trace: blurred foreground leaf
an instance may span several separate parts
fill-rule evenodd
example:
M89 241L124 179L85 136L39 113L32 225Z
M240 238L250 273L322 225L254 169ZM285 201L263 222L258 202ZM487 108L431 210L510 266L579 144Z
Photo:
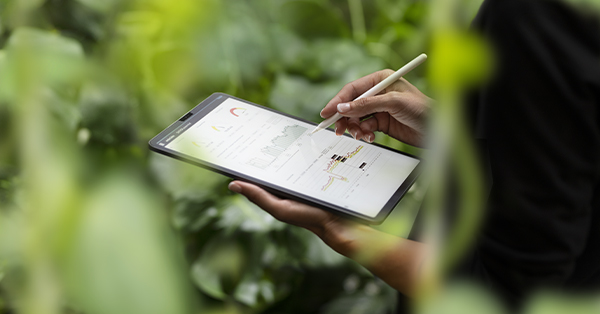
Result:
M466 282L456 282L450 284L437 294L425 304L419 304L417 314L472 314L480 313L493 314L503 314L508 312L495 296L485 289L474 284Z
M244 258L244 254L240 245L235 239L222 237L213 237L206 245L195 262L192 268L192 277L199 288L212 297L219 299L223 299L232 292L234 288L238 283L241 276Z
M66 272L69 278L69 294L78 306L90 313L128 314L133 313L192 313L191 286L180 270L183 262L174 238L168 229L155 197L144 190L139 182L123 176L113 176L101 181L87 202L75 235L72 252L68 257Z
M600 313L600 303L598 293L570 294L562 294L557 292L543 291L532 297L522 313L529 314L560 314L564 313L575 314L587 314Z

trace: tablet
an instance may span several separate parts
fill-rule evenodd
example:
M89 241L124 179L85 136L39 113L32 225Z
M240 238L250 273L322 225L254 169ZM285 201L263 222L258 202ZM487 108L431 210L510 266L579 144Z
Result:
M316 124L222 93L215 93L188 112L152 139L149 143L150 150L194 164L236 179L252 182L281 197L295 200L370 224L379 224L385 219L416 179L420 162L416 157L387 147L356 140L347 135L337 137L331 128L311 134Z

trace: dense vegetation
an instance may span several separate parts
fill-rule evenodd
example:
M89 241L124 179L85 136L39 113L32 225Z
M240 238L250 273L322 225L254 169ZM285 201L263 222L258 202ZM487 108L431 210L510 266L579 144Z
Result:
M467 25L480 1L456 1L455 7L427 1L359 0L224 0L150 0L142 1L46 0L16 1L0 0L0 313L386 313L395 306L396 292L353 262L330 250L309 232L280 223L243 198L227 191L228 178L149 152L146 141L211 93L221 91L317 122L320 109L346 83L382 68L397 68L423 51L430 51L435 26L445 20L446 9L458 8L457 27ZM406 235L423 193L418 184L380 228L397 235ZM425 92L432 89L425 79L425 66L406 77ZM376 141L417 154L421 151L380 135ZM478 300L488 300L470 289L464 288ZM444 84L444 77L431 76L432 81Z

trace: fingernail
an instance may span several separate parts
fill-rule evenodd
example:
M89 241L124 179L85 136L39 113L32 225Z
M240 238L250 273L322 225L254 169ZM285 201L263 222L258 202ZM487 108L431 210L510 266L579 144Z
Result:
M240 186L232 181L232 182L229 183L228 187L230 191L237 193L241 193L242 190Z
M323 113L324 109L322 109L320 113L320 117L323 118L324 118L323 115Z
M374 142L373 141L373 135L368 135L367 137L367 141L370 143Z
M350 104L348 103L341 103L337 105L337 108L338 112L344 113L350 111Z
M357 133L357 131L353 131L352 134L354 138L355 139L356 139Z

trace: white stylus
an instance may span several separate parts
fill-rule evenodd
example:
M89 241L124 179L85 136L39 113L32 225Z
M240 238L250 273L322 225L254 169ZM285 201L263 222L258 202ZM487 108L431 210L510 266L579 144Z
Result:
M414 59L385 79L355 99L356 100L366 97L374 96L398 80L409 72L415 68L427 59L427 54L421 54ZM343 117L338 111L334 115L321 122L311 133L312 134L317 132L330 126Z

